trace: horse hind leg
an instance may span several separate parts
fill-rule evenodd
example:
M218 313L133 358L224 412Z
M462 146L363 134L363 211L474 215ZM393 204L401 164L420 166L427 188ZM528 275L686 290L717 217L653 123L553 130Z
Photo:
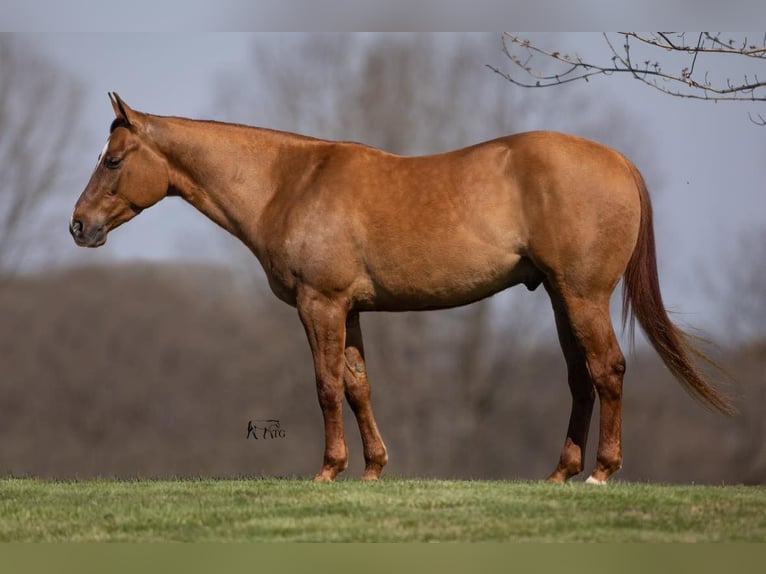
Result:
M609 311L609 293L599 293L575 296L564 289L551 288L546 282L553 303L559 336L567 363L570 390L572 394L572 409L567 436L557 469L548 477L551 481L562 482L581 471L588 431L595 395L599 397L599 437L596 467L586 482L593 484L604 484L609 477L622 467L621 438L622 410L622 390L625 362L613 328Z
M586 482L593 484L604 484L609 477L622 467L621 437L622 415L622 392L625 361L614 332L609 311L609 294L590 298L565 298L571 328L578 345L584 354L588 375L599 399L599 438L596 467Z
M366 369L362 336L358 313L348 316L346 327L345 361L344 376L344 389L346 398L356 417L362 439L365 462L364 479L371 480L378 479L388 459L386 448L382 440L376 423L371 404L371 392Z
M588 434L595 398L595 391L588 372L585 356L577 341L572 329L565 305L560 295L546 282L545 286L551 297L559 340L567 365L569 387L572 400L570 417L565 440L557 467L546 479L550 482L561 483L582 472Z

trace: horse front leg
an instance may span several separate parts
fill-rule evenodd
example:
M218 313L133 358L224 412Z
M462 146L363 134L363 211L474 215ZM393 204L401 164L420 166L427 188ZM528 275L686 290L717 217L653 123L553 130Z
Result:
M348 454L343 427L342 402L344 394L344 351L346 335L345 325L348 307L343 303L326 297L310 289L305 289L299 294L297 305L300 318L304 326L313 356L315 370L317 393L324 420L324 430L325 444L323 464L320 470L313 478L317 481L331 481L341 472L346 469L348 462Z
M381 438L374 416L371 403L371 392L365 363L362 336L358 313L352 313L348 318L346 324L345 365L344 381L346 398L355 414L361 435L363 446L365 462L364 479L371 480L378 479L388 459L386 448Z

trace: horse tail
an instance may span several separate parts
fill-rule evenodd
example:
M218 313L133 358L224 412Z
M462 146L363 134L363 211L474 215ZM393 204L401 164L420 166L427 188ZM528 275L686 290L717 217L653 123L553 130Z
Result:
M632 342L637 318L650 343L673 375L690 394L705 404L726 414L732 414L736 412L729 399L708 383L690 360L690 355L695 355L713 366L718 366L691 343L687 334L672 323L663 304L658 276L651 201L643 177L635 166L630 164L639 192L641 213L637 242L623 277L623 298L622 317L623 329L628 322Z

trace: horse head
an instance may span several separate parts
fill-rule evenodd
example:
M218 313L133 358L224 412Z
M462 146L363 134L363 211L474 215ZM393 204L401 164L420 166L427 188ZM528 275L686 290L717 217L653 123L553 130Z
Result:
M111 125L109 137L98 158L97 164L84 191L78 199L71 217L69 229L76 243L81 246L96 247L105 244L108 232L131 219L167 195L169 184L169 168L166 160L153 144L148 135L147 115L132 110L115 92L109 95L116 117Z

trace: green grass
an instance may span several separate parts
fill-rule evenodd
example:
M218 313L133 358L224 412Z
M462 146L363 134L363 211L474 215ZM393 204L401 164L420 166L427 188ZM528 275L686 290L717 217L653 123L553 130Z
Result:
M88 480L67 482L10 478L0 479L0 540L5 541L385 541L620 541L766 541L766 487L671 486L615 482L603 488L577 483L560 486L534 482L407 480L387 478L377 483L349 480L317 484L303 479L207 480Z

